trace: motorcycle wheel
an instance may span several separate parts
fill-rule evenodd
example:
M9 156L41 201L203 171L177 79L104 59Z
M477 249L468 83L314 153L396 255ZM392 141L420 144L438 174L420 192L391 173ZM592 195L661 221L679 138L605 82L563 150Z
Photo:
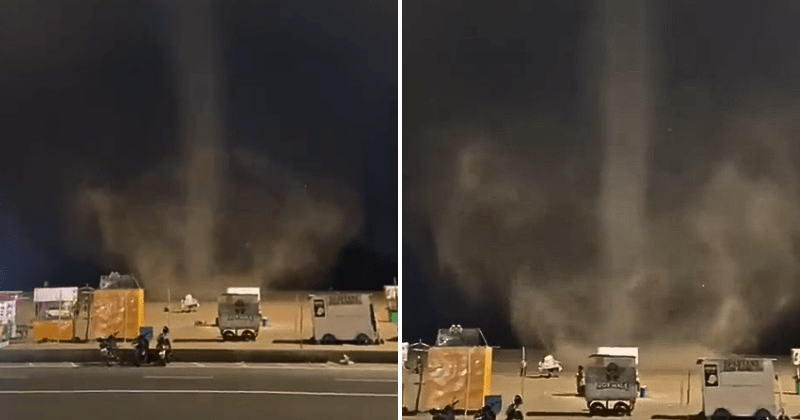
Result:
M142 364L146 362L146 355L145 353L144 355L142 351L137 350L135 353L134 362L137 367L141 366Z

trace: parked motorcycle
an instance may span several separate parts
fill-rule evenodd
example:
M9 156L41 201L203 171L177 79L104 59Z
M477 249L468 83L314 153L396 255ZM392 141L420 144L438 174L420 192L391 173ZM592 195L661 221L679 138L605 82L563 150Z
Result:
M524 420L524 415L522 412L521 407L523 403L522 399L520 395L516 395L512 404L507 408L506 413L506 420Z
M455 406L458 402L458 400L454 400L451 404L447 405L444 409L439 412L432 415L432 420L454 420L456 419L454 410Z
M107 366L111 366L113 364L121 364L121 359L119 353L118 347L116 341L116 335L119 333L117 332L104 339L98 339L100 351L105 361Z
M484 405L478 413L474 416L474 420L496 420L496 415L492 409L488 405Z
M162 366L166 366L169 361L171 350L171 341L168 334L170 330L166 326L162 329L162 333L158 336L156 349L158 354L159 361Z
M145 336L140 334L140 335L136 337L133 344L134 348L134 364L138 367L148 362L148 356L149 342Z

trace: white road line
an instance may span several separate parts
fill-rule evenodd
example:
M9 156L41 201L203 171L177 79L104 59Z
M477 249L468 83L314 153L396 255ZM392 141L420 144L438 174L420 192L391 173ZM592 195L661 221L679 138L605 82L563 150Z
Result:
M390 383L396 383L398 379L346 379L336 378L335 381L344 382L369 382Z
M0 390L0 395L50 394L232 394L255 395L286 395L309 396L361 397L385 397L396 398L397 394L355 393L323 392L281 391L253 390L153 390L125 389L97 389L93 390Z
M169 364L169 368L174 369L178 368L183 369L262 369L285 370L320 370L343 371L365 371L388 372L396 372L397 368L393 365L386 366L382 365L362 365L344 366L328 364L318 364L314 365L300 364L246 364L242 363L222 364L211 364L189 363L176 362ZM38 364L28 363L26 364L0 364L0 370L5 369L30 369L53 368L77 368L90 367L89 365L83 366L73 363L47 364ZM100 366L96 362L94 366Z
M296 365L288 364L284 365L268 364L254 364L250 365L239 363L234 364L206 365L199 366L182 364L170 364L169 368L198 368L198 367L210 369L262 369L285 370L306 370L357 371L397 372L396 366L383 367L361 366L341 366L315 365L309 366L300 364Z
M149 379L212 379L215 377L211 376L145 376L142 378Z
M0 364L0 369L13 368L68 368L78 368L79 365L72 363L46 363L38 364L29 363L25 364Z

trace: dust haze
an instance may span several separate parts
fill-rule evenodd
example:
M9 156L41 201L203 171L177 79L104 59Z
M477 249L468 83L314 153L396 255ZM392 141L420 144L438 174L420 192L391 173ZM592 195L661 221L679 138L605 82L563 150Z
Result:
M357 194L345 186L306 178L257 151L237 148L222 154L225 162L218 181L219 201L213 213L207 211L208 225L197 224L185 185L192 173L182 162L157 168L130 182L126 188L115 191L101 185L87 185L76 192L73 213L73 231L70 237L76 248L85 251L83 256L110 266L117 262L137 273L149 298L166 300L168 287L173 300L189 292L204 299L213 298L230 286L246 286L312 288L324 286L340 249L359 234L361 218L361 200ZM197 249L206 261L198 261Z
M351 190L337 183L306 179L259 151L227 147L225 137L237 135L225 132L224 95L226 88L217 27L213 24L212 1L197 2L177 2L172 5L174 36L170 44L177 79L181 142L183 146L183 160L155 169L119 190L104 187L101 180L91 180L76 191L73 210L74 224L71 240L86 251L85 257L107 262L120 262L138 275L150 297L164 300L169 292L174 300L188 293L208 299L224 291L226 286L286 286L312 288L324 283L340 249L360 233L360 198ZM92 238L101 238L101 243L92 244Z
M509 309L511 326L523 345L644 345L661 341L691 342L723 351L753 349L760 332L777 322L797 304L800 240L800 160L794 143L797 131L800 100L770 82L751 85L753 89L724 111L707 99L712 93L701 85L679 88L671 97L674 102L688 96L693 103L694 118L671 121L655 110L665 102L655 83L661 58L652 46L655 35L644 30L651 15L642 2L611 1L604 19L593 23L604 54L585 71L599 80L580 101L589 102L598 129L591 129L548 115L500 115L500 127L458 118L434 127L414 142L417 154L430 157L417 164L403 201L425 215L433 227L439 264L457 273L457 285L474 304L491 291L500 290Z

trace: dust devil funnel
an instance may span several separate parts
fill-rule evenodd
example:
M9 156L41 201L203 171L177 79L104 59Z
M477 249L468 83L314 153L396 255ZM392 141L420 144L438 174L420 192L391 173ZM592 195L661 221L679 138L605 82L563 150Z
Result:
M214 275L214 219L220 195L220 157L223 151L222 140L222 90L220 86L220 56L216 28L213 24L212 2L208 0L177 2L177 29L174 55L177 81L179 88L179 112L185 157L185 193L186 219L184 237L184 251L185 283L200 284L210 281Z
M612 340L629 340L634 332L633 306L629 296L629 280L633 278L646 255L644 251L646 243L643 211L644 207L647 157L652 113L646 31L646 3L639 0L605 0L603 30L605 44L605 64L602 70L601 89L604 153L601 176L600 205L604 273L607 277L605 292L609 318L606 322L605 338Z

